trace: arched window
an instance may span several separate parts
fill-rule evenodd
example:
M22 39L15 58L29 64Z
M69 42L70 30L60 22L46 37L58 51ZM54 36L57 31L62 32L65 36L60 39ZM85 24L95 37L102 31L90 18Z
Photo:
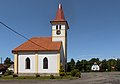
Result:
M56 29L58 30L58 25L56 25Z
M45 57L43 60L43 69L48 69L48 59Z
M27 57L25 61L26 65L26 69L30 69L30 59Z
M61 25L59 25L59 29L61 30Z

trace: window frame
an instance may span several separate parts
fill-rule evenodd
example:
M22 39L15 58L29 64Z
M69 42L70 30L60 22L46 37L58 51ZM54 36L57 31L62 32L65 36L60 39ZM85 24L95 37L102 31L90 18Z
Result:
M48 69L48 58L46 56L43 60L43 69Z
M28 56L25 60L25 69L30 69L30 65L31 67L30 62L30 58Z

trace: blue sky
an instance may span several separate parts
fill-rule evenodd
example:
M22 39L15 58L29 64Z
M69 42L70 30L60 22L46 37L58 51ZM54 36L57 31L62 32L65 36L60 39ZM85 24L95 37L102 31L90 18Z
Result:
M68 31L68 61L72 58L76 59L74 60L88 59L88 60L94 57L97 58L104 59L115 58L119 58L120 56L120 4L120 0L0 0L0 20L12 28L25 36L29 38L36 36L51 36L51 26L50 21L54 19L58 6L59 3L62 3L65 16L67 21L68 21L70 29ZM26 41L25 39L8 30L2 25L0 24L0 55L4 60L6 57L10 57L13 61L13 55L11 52L13 49L21 44Z

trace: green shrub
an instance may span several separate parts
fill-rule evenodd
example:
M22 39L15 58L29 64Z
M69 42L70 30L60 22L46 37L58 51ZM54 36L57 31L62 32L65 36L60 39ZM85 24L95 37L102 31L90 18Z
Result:
M64 69L62 68L60 68L59 72L64 72Z
M59 72L60 76L65 76L65 72L60 72L60 74Z
M7 70L8 75L13 75L13 71L8 70L8 72Z
M79 70L77 69L75 69L71 71L71 76L73 76L74 77Z
M4 76L8 76L8 72L7 74L5 71Z
M81 73L79 72L78 71L75 75L75 77L77 77L81 78Z
M17 74L13 74L13 77L18 77L18 75Z
M66 75L71 75L71 72L66 72Z
M55 79L54 75L51 74L50 77L50 79Z
M13 75L13 71L7 70L4 74L4 76Z
M40 75L38 74L36 74L36 77L40 77Z
M59 74L61 77L61 79L64 75L65 77L65 72L63 67L61 63L60 67Z
M74 77L80 77L81 75L78 69L75 69L71 71L71 76Z

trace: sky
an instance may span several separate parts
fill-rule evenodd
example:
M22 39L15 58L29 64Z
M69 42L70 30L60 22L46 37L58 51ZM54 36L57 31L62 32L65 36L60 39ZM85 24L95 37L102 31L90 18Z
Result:
M79 60L86 59L88 60L92 58L108 59L112 58L116 59L120 57L120 0L0 0L0 21L4 22L7 25L16 31L29 38L37 36L51 36L51 26L50 21L54 19L58 8L58 4L60 3L62 4L65 17L68 22L69 26L69 30L67 31L68 35L68 51L67 49L68 55L68 61L72 58L76 59L74 60ZM13 61L13 57L12 51L13 49L26 41L27 40L23 38L7 29L2 25L0 23L0 55L3 59L3 61L6 57L10 57Z

